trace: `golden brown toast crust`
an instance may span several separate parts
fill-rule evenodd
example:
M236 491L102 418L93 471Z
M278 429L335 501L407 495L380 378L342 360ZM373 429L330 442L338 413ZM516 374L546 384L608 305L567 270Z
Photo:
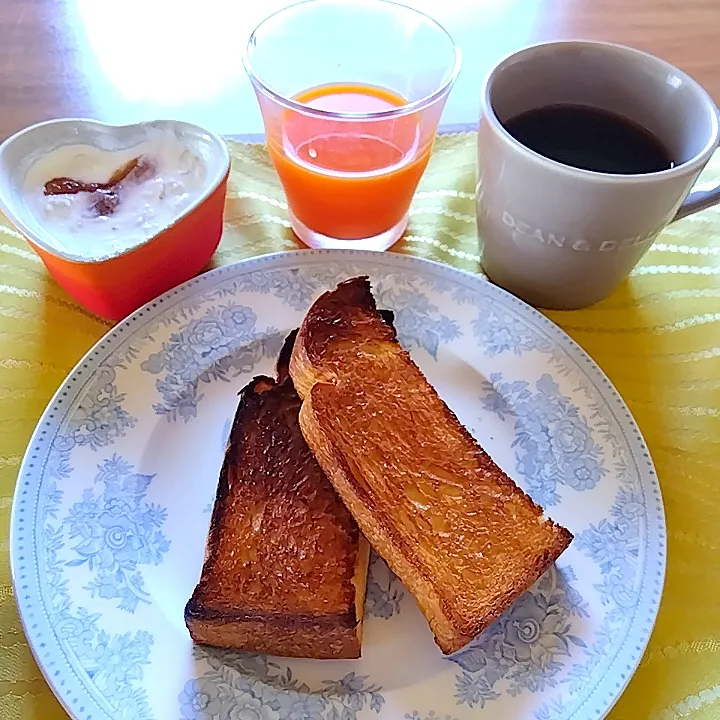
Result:
M369 548L352 517L335 492L304 441L298 423L300 400L286 371L294 336L289 338L278 362L278 381L258 376L243 390L230 435L216 495L201 578L185 610L186 623L195 642L244 649L277 655L319 658L359 658L362 614Z
M385 560L415 596L443 652L450 653L464 646L493 621L546 570L573 540L570 532L542 517L542 509L515 485L480 447L430 385L377 312L367 278L355 278L317 299L300 327L289 369L303 402L300 414L301 428L310 447L372 546Z

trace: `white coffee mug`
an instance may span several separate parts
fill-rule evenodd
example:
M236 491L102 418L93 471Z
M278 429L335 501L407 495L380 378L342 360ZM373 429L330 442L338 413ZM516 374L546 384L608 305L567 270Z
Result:
M491 280L538 307L561 309L580 308L591 304L610 294L630 272L667 223L720 202L720 188L690 191L720 140L718 112L711 98L694 80L665 61L631 48L600 42L570 41L539 44L522 50L501 61L489 74L483 93L479 137L478 227L483 244L482 265ZM519 143L504 127L504 123L522 113L541 107L568 104L584 105L620 115L647 129L667 150L675 166L660 171L641 174L610 174L577 168L552 160Z

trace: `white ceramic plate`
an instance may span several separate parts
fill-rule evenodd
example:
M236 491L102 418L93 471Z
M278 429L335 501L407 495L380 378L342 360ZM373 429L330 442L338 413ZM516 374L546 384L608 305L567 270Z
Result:
M264 257L213 271L161 297L114 328L72 372L47 409L31 441L19 477L12 516L11 553L16 593L26 632L43 673L70 714L82 720L358 720L366 718L588 720L604 716L629 680L648 641L660 600L665 564L665 525L660 490L646 446L626 406L594 362L548 319L484 280L441 265L391 253L305 251ZM474 644L450 659L442 657L412 597L378 559L371 566L362 660L356 661L290 660L193 647L183 623L183 609L199 576L217 477L239 390L257 373L271 373L285 333L298 325L315 296L342 279L368 273L380 305L394 310L400 339L453 410L505 470L576 537L552 569Z

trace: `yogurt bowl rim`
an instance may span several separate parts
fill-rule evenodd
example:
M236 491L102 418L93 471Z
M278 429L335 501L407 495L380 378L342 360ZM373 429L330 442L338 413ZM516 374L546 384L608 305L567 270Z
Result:
M44 238L25 222L24 213L16 211L17 199L8 197L3 184L0 184L0 209L29 242L36 245L44 251L63 260L80 264L98 264L128 255L151 243L159 236L171 230L200 207L225 181L230 171L231 157L228 146L220 135L201 126L187 121L161 118L120 125L87 118L75 117L53 119L36 123L20 130L9 137L0 144L0 173L4 174L3 161L7 149L22 138L51 125L66 125L75 129L91 126L117 131L137 129L170 127L185 128L200 135L206 135L217 153L214 159L217 169L206 181L203 189L193 201L169 223L146 238L127 247L100 255L89 255L70 251L47 242ZM84 144L82 133L74 137L68 137L67 143L61 143L52 150L75 144ZM22 193L22 188L16 185L18 194ZM37 220L38 225L42 226L42 222ZM94 146L92 142L85 143Z

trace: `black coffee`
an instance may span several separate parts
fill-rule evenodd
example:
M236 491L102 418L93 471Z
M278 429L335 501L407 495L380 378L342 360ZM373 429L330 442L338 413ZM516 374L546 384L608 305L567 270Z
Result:
M661 142L645 128L618 114L588 106L567 104L555 104L527 111L508 120L503 126L513 137L525 146L546 157L570 166L598 172L616 174L642 174L660 171L673 166L672 158Z

